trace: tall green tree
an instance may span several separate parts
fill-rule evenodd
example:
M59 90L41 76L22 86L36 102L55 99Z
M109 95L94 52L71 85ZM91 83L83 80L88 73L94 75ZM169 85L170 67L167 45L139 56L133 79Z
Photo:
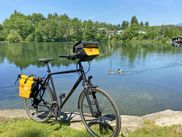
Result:
M58 41L70 41L71 36L70 36L72 32L71 31L72 28L71 25L70 19L64 15L63 16L59 16L50 14L48 18L45 20L40 21L38 25L35 30L35 40L38 41L53 41L51 42Z
M60 15L60 19L63 20L67 20L68 21L69 20L69 16L66 14L62 14L64 15Z
M3 26L6 33L7 34L9 34L11 30L15 30L24 40L30 33L32 33L34 29L33 30L33 25L28 17L29 16L26 16L16 11L9 17L11 18L7 19L3 22Z
M140 24L141 27L145 26L144 25L143 21L141 21Z
M45 18L41 13L33 13L33 14L29 16L29 18L31 22L34 26L39 25L37 24L41 21L46 19Z
M46 41L44 42L53 41L51 42L55 41L59 41L60 38L61 40L61 36L59 36L58 31L59 31L58 26L58 19L54 18L56 19L50 19L43 21L39 22L39 23L35 30L35 40L38 41Z
M84 21L83 24L83 40L86 41L92 41L97 40L96 35L97 37L96 33L97 35L97 31L94 25L94 24L95 23L90 20L86 21Z
M3 28L3 27L0 23L0 41L4 41L6 38Z
M127 21L123 21L122 23L122 27L120 27L124 30L129 26L129 22Z
M82 30L82 22L77 18L73 18L71 21L71 27L69 29L70 33L70 37L71 41L80 41L82 38L83 33Z
M145 22L145 26L148 27L149 26L149 22Z
M3 27L0 23L0 31L4 30L3 29Z
M122 40L125 41L134 39L138 39L139 34L138 31L138 26L133 24L134 25L132 25L126 29L125 30L122 35Z
M136 16L132 16L130 23L132 25L137 25L138 26L139 25L138 20Z

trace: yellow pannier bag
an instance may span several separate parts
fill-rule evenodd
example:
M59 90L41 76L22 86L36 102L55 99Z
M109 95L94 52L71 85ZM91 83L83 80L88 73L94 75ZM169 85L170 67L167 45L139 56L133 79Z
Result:
M30 98L32 87L35 81L34 80L34 76L29 76L22 74L21 76L20 74L19 87L19 96L23 98Z

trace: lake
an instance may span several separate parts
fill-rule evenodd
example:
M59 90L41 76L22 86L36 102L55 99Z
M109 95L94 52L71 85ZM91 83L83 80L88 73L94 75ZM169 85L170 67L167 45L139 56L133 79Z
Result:
M87 75L93 75L93 83L100 86L100 87L108 92L116 102L119 108L121 114L143 115L146 114L167 109L182 110L182 48L176 48L169 45L144 45L127 44L123 45L116 43L100 45L101 55L91 62L91 68ZM0 109L24 108L23 107L22 99L18 97L18 90L17 85L14 84L18 74L23 73L28 74L34 74L40 77L44 77L46 73L46 67L38 62L37 59L43 57L50 57L54 58L51 67L52 71L58 71L76 68L74 62L59 58L58 56L68 54L72 52L73 43L27 43L15 44L1 43L0 46ZM54 80L58 95L63 92L67 93L77 78L79 74L68 74L62 75L54 76ZM80 86L63 109L66 111L77 111L76 107L78 96L81 90ZM83 63L86 71L88 67L88 63ZM118 69L124 70L119 74L117 73Z

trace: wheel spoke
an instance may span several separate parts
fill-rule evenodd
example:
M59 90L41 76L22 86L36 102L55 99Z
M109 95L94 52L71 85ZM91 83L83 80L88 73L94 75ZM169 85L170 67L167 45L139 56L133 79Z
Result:
M35 98L25 99L25 108L27 112L27 113L30 117L32 119L38 122L44 122L49 119L50 115L52 114L51 111L52 101L53 103L52 96L50 89L51 90L49 87L44 90L46 91L40 90L39 95ZM43 96L40 97L40 96L42 92L44 92Z
M89 95L92 105L91 103L91 106L93 110L94 116L92 114L89 107L86 96L86 93L82 93L80 101L81 107L80 109L81 117L85 124L84 124L87 128L91 135L92 134L94 136L112 137L118 135L120 130L120 116L111 98L101 90L94 89L93 93L94 91L95 96L92 96L91 92ZM102 112L100 114L98 111L98 110ZM90 115L90 117L87 116ZM97 116L94 115L96 114Z

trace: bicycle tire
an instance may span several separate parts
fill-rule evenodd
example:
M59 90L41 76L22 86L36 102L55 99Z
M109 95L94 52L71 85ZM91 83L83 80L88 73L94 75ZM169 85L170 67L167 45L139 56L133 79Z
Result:
M47 122L50 118L52 114L51 107L51 106L53 102L53 96L51 90L51 88L47 85L46 84L45 89L44 93L45 92L43 96L45 99L46 94L47 95L51 98L49 98L49 102L41 99L39 105L38 103L37 108L34 108L34 106L32 106L33 100L32 102L33 98L28 99L24 99L24 106L27 113L29 117L33 120L37 122L44 123L42 122ZM47 107L47 112L46 110L44 111L37 110L41 107L44 107L42 106ZM42 113L42 115L37 115L37 111L38 112ZM28 101L31 101L31 104L28 104ZM43 89L41 89L40 93L43 92ZM39 95L36 97L38 100L39 96ZM32 109L33 113L31 112L30 108ZM47 105L49 104L49 106L45 106ZM44 104L41 104L42 103ZM43 116L44 115L46 116Z
M121 130L121 118L118 110L114 102L110 96L103 90L98 88L91 88L93 89L89 89L89 94L93 97L92 93L96 94L97 100L99 99L98 94L102 95L104 100L104 98L106 98L108 102L109 103L110 103L110 108L111 106L113 111L114 109L115 117L109 110L108 112L106 111L105 113L111 113L109 114L104 114L103 112L103 115L98 117L93 117L93 116L90 111L90 109L86 110L89 112L84 112L83 106L87 107L88 109L88 103L86 97L86 92L84 91L81 93L78 102L78 107L82 121L87 130L92 136L96 137L100 137L100 136L104 137L106 136L113 137L117 137L119 134ZM102 102L99 102L98 100L99 108L101 108ZM91 99L92 107L94 103L92 101L92 97L89 97ZM104 132L103 129L108 131L107 132L108 133L107 135L105 130ZM112 132L107 130L109 130L113 130L113 129L115 130L111 133ZM110 125L108 124L112 124L114 127L114 128ZM95 118L92 121L91 117ZM115 118L115 122L113 123L112 123L114 120ZM95 109L97 109L96 107L95 105ZM94 126L93 128L90 126ZM86 105L84 104L85 102L86 104ZM104 110L103 108L102 112ZM95 132L97 132L99 133L95 133ZM107 104L108 105L109 107L109 104ZM115 125L113 124L115 123ZM98 131L99 129L99 132Z

